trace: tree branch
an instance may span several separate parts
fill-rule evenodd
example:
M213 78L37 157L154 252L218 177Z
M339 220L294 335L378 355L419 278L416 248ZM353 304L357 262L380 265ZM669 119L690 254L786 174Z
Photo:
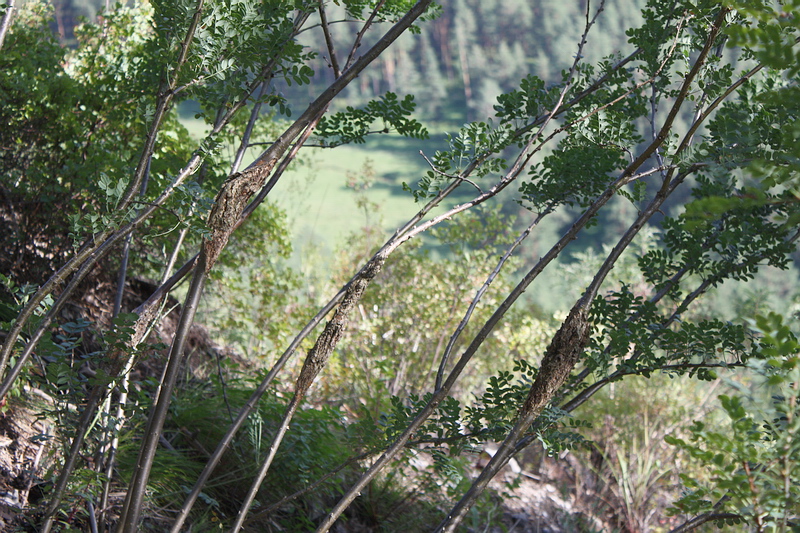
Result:
M6 4L2 19L0 22L0 49L2 49L6 35L11 26L15 9L15 0L6 0Z
M519 235L515 241L506 251L494 269L472 299L467 311L452 335L441 357L435 383L435 389L441 389L445 370L448 361L456 342L469 322L474 311L482 297L499 274L505 264L514 252L528 236L533 229L538 223L553 210L549 207L539 214L532 223Z
M324 5L324 0L320 0L318 10L325 41L329 54L331 64L336 78L340 77L341 73L338 62L332 38L330 32L329 24L327 18Z
M368 18L363 25L361 29L357 34L345 64L345 70L349 69L354 59L355 54L360 46L366 32L372 24L379 11L384 5L386 0L379 0L372 11Z

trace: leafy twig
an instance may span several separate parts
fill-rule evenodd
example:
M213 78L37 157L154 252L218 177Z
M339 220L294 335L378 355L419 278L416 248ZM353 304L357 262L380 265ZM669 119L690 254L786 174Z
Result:
M480 187L472 181L465 177L460 175L453 175L443 172L436 167L424 153L421 149L419 152L422 157L423 157L430 167L433 172L442 176L450 179L462 181L468 183L474 187L480 194L485 194Z

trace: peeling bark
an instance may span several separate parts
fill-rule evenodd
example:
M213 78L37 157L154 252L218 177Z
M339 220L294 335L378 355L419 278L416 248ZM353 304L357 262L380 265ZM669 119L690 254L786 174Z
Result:
M237 173L226 180L215 200L214 205L208 219L208 226L210 230L210 236L205 238L203 244L203 250L206 256L205 273L209 272L216 262L220 254L226 245L248 202L253 195L262 188L276 163L277 157L267 162Z
M318 374L326 364L328 359L339 340L347 323L350 312L358 303L368 285L380 271L385 259L384 255L378 254L370 260L361 273L353 282L345 294L341 303L310 351L307 356L296 384L297 395L304 395Z
M521 410L521 417L540 411L554 396L567 379L588 341L590 330L586 309L579 305L574 307L569 316L555 335L544 356L537 377L533 383Z

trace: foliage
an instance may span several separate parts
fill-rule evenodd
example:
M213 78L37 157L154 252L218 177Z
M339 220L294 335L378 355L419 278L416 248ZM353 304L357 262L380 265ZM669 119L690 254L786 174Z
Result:
M755 360L751 365L764 382L758 395L769 394L772 400L764 402L764 397L720 395L719 401L729 419L728 431L716 431L698 420L690 427L691 435L689 441L667 436L666 441L681 448L710 467L711 471L707 483L686 475L682 476L689 491L675 503L674 511L696 515L707 513L718 516L718 524L746 522L759 531L790 531L798 525L798 459L800 452L797 411L798 393L798 342L779 314L756 317L756 325L763 335L760 351L766 359Z
M508 166L504 158L495 155L511 144L512 138L510 129L505 125L494 126L491 122L475 122L464 125L457 135L446 134L449 150L435 152L432 162L433 170L428 171L418 182L415 188L403 182L403 189L410 192L417 202L433 198L450 182L460 179L460 174L473 165L477 177L484 177L492 173L499 173Z
M60 46L47 25L48 13L43 4L29 3L20 13L14 30L8 37L1 56L0 97L4 103L2 119L9 126L1 133L3 186L11 202L29 207L16 213L5 212L11 231L3 232L3 271L12 275L16 283L38 283L61 260L65 259L85 236L127 220L132 214L129 210L120 216L115 209L127 186L127 175L139 154L139 139L145 126L145 103L154 96L152 52L148 49L149 7L121 8L106 16L104 26L86 25L78 33L80 47L70 53ZM162 182L175 173L189 153L189 136L173 114L165 123L151 166L154 182ZM154 220L153 232L158 233L175 224L175 212ZM39 235L37 248L20 245L31 235Z
M118 524L121 533L137 530L145 505L178 508L176 531L187 518L252 526L327 530L342 516L379 525L408 497L427 519L446 511L440 530L453 531L478 501L494 516L483 490L513 454L535 441L551 456L582 447L603 450L621 524L647 528L646 508L666 478L658 472L666 453L651 437L668 432L658 424L624 434L624 443L591 427L602 415L578 416L575 410L621 380L650 378L714 382L723 371L756 371L777 394L764 417L736 394L721 397L732 423L728 433L703 422L667 438L700 464L681 473L690 492L675 507L693 520L744 520L761 530L793 527L797 341L776 315L756 320L764 339L700 302L725 283L749 283L765 268L790 269L798 238L796 1L786 13L763 1L704 2L648 0L640 24L624 24L613 39L590 40L619 22L604 3L531 5L509 0L490 6L465 0L437 9L408 1L270 2L206 0L119 7L77 31L78 48L66 51L47 30L47 10L35 3L23 11L0 56L0 115L10 126L1 133L4 205L0 214L12 229L0 244L11 252L0 261L3 284L3 390L31 381L55 398L47 415L60 420L62 462L43 510L43 531L108 498L112 484L128 485ZM429 133L414 117L417 103L435 112L437 94L474 119L447 136L410 192L420 212L382 243L376 227L350 239L321 289L291 267L292 244L283 211L271 202L258 207L312 133L326 147L363 142L376 129L424 141ZM241 379L206 342L196 352L217 375L192 374L183 362L198 306L219 337L252 357L285 351L256 379ZM167 321L159 318L166 301L141 295L135 315L119 314L108 273L119 263L122 294L131 246L133 275L157 278L156 296L192 271L183 306ZM522 296L544 271L554 272L575 304L550 318ZM174 103L192 98L210 131L196 143L178 122ZM500 442L497 452L474 482L462 475L466 454L488 439ZM554 215L557 236L520 261L519 246ZM144 361L151 327L173 339L165 360ZM441 14L416 40L388 48L413 21L428 19ZM418 497L391 489L412 478L432 494ZM371 216L367 185L351 179L363 212ZM335 106L333 98L364 72L347 105ZM431 471L411 476L413 456L430 455ZM508 42L523 27L537 30L537 44ZM90 318L66 312L71 301L100 308ZM551 55L543 65L544 50L561 47L575 56ZM276 121L310 96L294 120ZM317 295L337 294L318 314ZM104 504L100 522L110 525L116 515ZM347 30L327 15L358 20ZM306 348L305 360L289 364L291 355ZM114 437L123 437L116 471ZM122 247L119 261L97 262ZM436 59L416 48L417 44L440 51ZM306 338L329 316L314 343ZM142 408L129 408L127 394L134 395ZM313 486L288 503L282 497ZM209 279L212 298L200 297Z
M362 420L361 430L344 423L344 412L331 406L318 406L302 413L295 419L289 440L278 458L279 466L269 477L258 497L249 527L280 527L300 531L312 527L316 514L322 511L357 472L356 458L367 456L376 449L366 439L376 428L367 428ZM201 465L222 434L231 414L245 401L256 379L233 370L233 374L223 379L212 377L207 383L190 385L172 407L173 416L166 432L177 449L172 453L165 451L157 456L157 465L164 471L155 477L159 483L170 483L169 491L159 486L157 493L173 499L172 505L178 504L191 481L191 476ZM232 512L268 449L274 429L280 420L284 402L281 394L274 390L268 392L248 419L242 433L232 444L232 455L209 483L194 514L194 527L211 527ZM378 524L390 531L406 528L425 528L425 519L434 516L435 493L428 494L422 487L434 488L441 478L430 473L414 476L414 482L422 484L414 496L401 489L411 474L397 470L371 485L352 517L352 521ZM124 468L136 457L124 454L120 462ZM171 461L180 461L186 464L168 470ZM285 497L290 497L277 508L271 503ZM315 482L326 475L330 475L321 485ZM188 431L191 426L200 431ZM127 454L134 450L122 450Z
M264 63L264 57L275 58L279 64L270 67L276 76L285 79L286 83L300 85L308 83L314 71L305 64L317 54L305 50L291 38L295 23L293 7L301 11L313 9L313 2L294 2L294 6L281 6L274 4L212 2L203 12L203 22L195 36L188 68L182 71L182 82L190 86L190 95L201 103L207 122L214 122L213 112L221 106L231 103L232 97L240 92L259 72L268 68ZM172 23L173 19L188 22L187 11L192 3L183 6L172 2L163 2L155 20L164 24L160 38L165 41L161 48L176 47L185 29ZM263 97L271 106L279 107L282 113L289 115L290 111L284 98L277 94L268 94Z
M329 146L351 143L364 144L366 135L372 133L370 129L376 120L381 120L383 124L382 133L389 133L391 128L401 135L419 139L428 139L428 133L422 125L412 118L408 118L413 112L416 106L413 95L408 95L401 100L392 92L388 92L379 99L369 102L364 109L356 109L349 106L345 112L339 112L329 116L323 117L317 127L316 134Z

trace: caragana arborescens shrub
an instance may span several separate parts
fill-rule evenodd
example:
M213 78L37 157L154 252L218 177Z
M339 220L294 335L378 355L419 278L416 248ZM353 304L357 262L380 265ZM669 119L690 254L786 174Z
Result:
M439 531L454 531L507 460L533 442L542 440L554 453L584 443L585 423L570 416L605 386L633 375L646 377L665 372L677 379L713 380L719 368L742 370L770 357L747 323L729 323L712 313L693 313L703 295L728 280L746 283L765 265L787 269L798 238L797 163L797 1L787 11L757 0L724 2L649 0L622 53L588 66L584 53L606 4L585 1L585 16L575 23L575 47L557 79L529 78L498 101L496 117L482 117L446 137L446 146L426 159L431 169L408 189L420 211L393 235L352 275L339 278L343 289L302 329L236 416L179 512L174 528L178 531L219 460L276 378L286 390L285 409L231 528L239 531L292 435L293 417L302 417L308 398L319 407L326 392L335 394L337 403L367 404L381 450L335 504L327 504L315 526L327 532L384 469L394 468L406 447L446 444L457 455L483 435L501 441L496 454L458 501L443 515ZM206 282L252 198L263 199L340 92L430 7L428 1L343 2L350 16L361 16L364 32L378 19L395 23L368 47L357 29L347 50L332 43L325 2L208 2L155 2L150 47L142 49L158 68L141 68L142 79L158 79L140 114L145 135L123 146L125 179L101 176L76 194L87 206L73 221L78 250L23 306L0 352L1 367L12 362L1 385L7 391L36 350L41 334L17 344L24 323L37 322L40 334L53 321L55 312L31 319L51 294L55 311L104 249L122 241L128 228L168 248L174 235L162 239L159 222L173 216L175 229L189 228L200 253L180 271L193 276L146 428L118 528L126 533L138 529L154 458L168 420L188 334ZM556 259L575 252L575 239L614 219L595 268L570 292L575 302L553 327L545 321L546 338L536 337L515 349L507 330L534 323L521 297L546 269L559 268ZM328 58L335 80L318 93L297 119L268 137L254 167L242 170L242 157L251 143L249 121L237 156L223 172L213 165L220 133L236 112L253 103L252 121L260 119L257 102L285 114L291 104L272 81L306 85L312 78L306 60L321 54ZM366 129L380 123L422 141L427 133L412 118L412 99L389 96L328 116L317 135L316 145L362 141ZM160 142L169 140L171 104L188 95L197 99L212 130L177 172L157 169ZM130 349L110 354L107 380L90 387L68 458L50 496L43 530L51 529L96 408L112 389ZM408 243L447 220L465 223L447 239L456 244L449 258L435 265ZM527 266L511 260L524 238L555 212L567 223ZM517 235L468 213L481 205L510 205L523 215ZM149 327L158 306L151 301L127 329L132 349ZM290 375L283 366L323 321L298 373ZM321 46L307 50L296 38L311 20ZM631 246L648 224L659 229L655 247ZM609 274L627 261L637 266L636 284ZM155 168L156 189L137 198L136 191ZM616 196L632 203L633 209L607 217ZM456 189L467 193L445 212L437 210ZM740 408L732 401L727 405L739 421ZM291 283L275 283L279 291L291 292ZM345 386L347 372L356 377L355 385ZM758 521L759 513L736 517Z
M0 54L0 118L6 126L0 133L0 143L4 147L0 156L1 182L7 199L0 208L9 231L1 232L0 245L6 251L0 259L0 269L19 284L37 283L63 262L86 235L116 223L114 211L127 185L127 176L139 155L139 143L146 126L146 102L153 97L157 87L149 45L151 9L148 5L118 9L106 15L102 25L87 24L77 29L78 47L72 51L62 47L48 25L52 7L33 1L22 6ZM151 163L153 181L163 180L165 175L175 172L191 152L189 136L174 114L168 117ZM159 233L176 224L175 211L156 218L151 229ZM37 244L22 244L33 239Z

